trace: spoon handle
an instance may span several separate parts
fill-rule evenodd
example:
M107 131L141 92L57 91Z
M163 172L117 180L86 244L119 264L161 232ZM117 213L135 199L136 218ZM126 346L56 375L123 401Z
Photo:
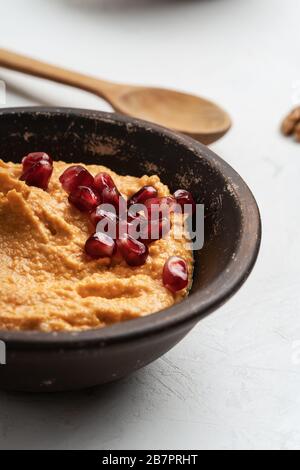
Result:
M105 99L107 99L105 91L119 86L117 85L75 72L58 67L18 54L0 48L0 67L3 67L20 72L53 81L74 87L82 89L101 96Z

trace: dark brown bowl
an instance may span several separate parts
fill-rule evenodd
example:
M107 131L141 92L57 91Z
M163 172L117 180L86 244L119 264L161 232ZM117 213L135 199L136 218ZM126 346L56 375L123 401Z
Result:
M186 137L148 123L112 114L77 109L35 108L0 109L0 140L1 158L18 162L22 156L30 151L41 150L48 152L58 159L69 162L102 163L121 174L142 175L156 172L172 191L181 186L191 191L199 203L204 203L206 208L205 245L201 251L195 253L195 268L193 288L189 297L180 304L156 314L103 329L75 333L0 332L0 339L6 342L7 350L7 364L0 366L0 388L4 389L28 391L54 391L79 389L117 380L146 365L163 355L177 343L203 318L226 302L241 286L250 274L258 254L261 238L261 227L259 211L254 198L244 181L231 167L206 147Z

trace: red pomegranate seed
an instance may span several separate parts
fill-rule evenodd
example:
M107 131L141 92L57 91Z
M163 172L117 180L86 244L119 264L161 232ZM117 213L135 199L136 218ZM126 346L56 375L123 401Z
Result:
M106 188L107 189L112 190L116 188L116 186L112 178L109 174L102 172L97 175L94 179L94 185L95 189L99 192L100 196Z
M139 214L134 216L129 216L131 215L127 214L127 219L122 218L118 218L117 227L116 232L117 238L123 238L126 234L130 235L133 239L139 240L143 227L144 224L148 222L146 218Z
M20 180L25 182L27 185L36 187L44 190L48 189L49 182L53 172L53 166L47 160L41 160L31 166L21 175Z
M138 214L132 214L129 212L128 211L127 217L128 223L130 223L134 221L140 217Z
M116 225L116 228L115 235L117 235L112 237L116 240L117 240L122 238L128 234L129 232L129 224L125 221L123 219L122 223L119 219Z
M25 172L31 167L35 164L43 160L43 161L47 161L51 166L53 165L53 161L51 157L47 154L44 152L35 152L29 154L22 159L23 170L23 174Z
M98 194L94 192L90 187L80 186L72 192L69 197L69 202L73 205L79 210L83 212L90 212L94 210L100 203L100 198Z
M122 195L121 195L116 187L115 187L111 189L105 188L102 193L102 203L104 204L108 204L113 206L119 215L120 209L126 210L126 202Z
M117 242L117 246L119 247L120 251L128 265L133 266L139 266L144 265L146 261L149 253L148 247L144 244L133 238L127 234L120 238Z
M171 223L169 218L162 218L164 219L151 220L149 219L142 230L141 241L144 243L149 244L159 240L167 236L170 230L170 223Z
M116 250L116 243L111 237L106 234L99 232L97 232L90 237L87 241L85 245L85 252L90 256L95 259L107 257L112 257Z
M192 213L194 213L196 209L196 204L193 197L191 193L185 190L179 189L174 194L176 201L184 210L184 208L185 205L189 205L192 209Z
M125 231L133 238L137 240L141 241L141 234L144 233L144 227L147 227L148 222L146 218L139 214L133 216L129 214L128 213L127 221L127 225L125 221L125 223L123 227L122 226L123 231L125 225ZM122 234L119 234L120 239L122 236Z
M78 165L79 166L72 166L66 169L59 179L65 191L70 194L74 191L80 186L84 186L88 187L93 188L94 183L94 179L92 175L82 166Z
M112 222L117 222L118 218L116 214L112 212L110 212L102 208L102 206L98 206L90 215L90 217L92 224L96 227L99 222L105 219Z
M174 256L169 258L165 264L163 271L163 282L166 288L175 293L176 292L180 291L188 286L189 279L188 278L188 269L187 264L185 260L179 257Z
M145 201L145 206L147 210L148 216L149 219L153 220L157 219L161 219L168 216L171 213L173 205L177 202L176 201L172 196L167 196L169 197L156 198L152 198Z
M152 186L145 186L142 188L128 200L128 207L135 204L144 204L147 200L158 197L157 196L157 190Z

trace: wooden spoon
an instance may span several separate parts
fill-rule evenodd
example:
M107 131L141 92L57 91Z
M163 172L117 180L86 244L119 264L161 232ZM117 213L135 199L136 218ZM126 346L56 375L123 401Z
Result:
M143 87L111 83L44 63L0 48L0 66L82 89L94 93L110 103L115 110L126 115L147 120L186 134L208 145L217 140L225 134L231 126L231 121L228 114L215 104L207 100L191 95L165 89Z

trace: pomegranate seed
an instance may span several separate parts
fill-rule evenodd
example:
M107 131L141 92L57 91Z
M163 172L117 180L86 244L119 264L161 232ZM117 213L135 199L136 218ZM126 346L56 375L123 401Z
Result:
M111 237L106 234L99 232L97 232L90 237L87 241L85 245L85 252L90 256L95 259L107 257L112 257L116 250L116 243Z
M126 210L126 204L125 200L116 187L115 187L111 189L105 188L102 193L102 203L112 205L116 210L118 214L122 208Z
M90 212L94 210L100 203L100 198L98 194L94 192L90 187L80 186L72 192L69 197L69 202L75 206L79 210L83 212Z
M133 266L139 266L144 265L146 261L149 253L148 247L144 244L133 238L130 235L126 234L116 242L118 247L119 247L120 251L128 265Z
M152 198L145 201L145 206L147 210L148 216L149 219L153 220L157 219L161 219L164 217L169 216L172 210L172 206L176 203L176 200L171 196L167 196L169 197L156 198Z
M53 167L47 160L41 160L31 166L21 175L20 180L25 181L27 185L36 187L44 190L48 189L49 182L53 172Z
M188 278L188 269L187 264L185 260L179 257L174 256L169 258L165 264L163 271L163 282L166 288L175 293L176 292L180 291L188 286L189 279Z
M79 166L72 166L65 170L63 174L61 175L59 179L65 191L70 194L74 191L80 186L84 186L88 187L93 188L94 183L94 179L92 175L84 167L77 165Z
M157 196L157 190L152 186L144 186L144 187L140 189L137 193L130 198L128 202L128 207L135 204L143 204L149 199L156 198Z
M51 157L47 154L43 152L35 152L29 154L22 159L23 171L23 173L27 171L31 167L35 164L43 160L43 161L47 161L51 166L53 165L53 161Z
M90 217L91 221L94 226L97 226L98 223L103 220L106 219L112 222L117 222L118 218L116 214L112 212L110 212L104 209L100 206L98 206L90 215Z
M145 222L144 229L142 229L141 241L144 243L149 244L161 239L164 237L169 233L170 229L170 219L166 218L162 218L164 219L156 220L148 220L146 224Z
M129 223L130 223L134 221L140 217L138 214L132 214L131 215L130 210L127 215L128 224Z
M131 216L127 213L127 219L121 218L118 217L117 227L116 228L116 232L117 238L123 238L123 236L128 234L133 238L138 240L142 231L142 225L147 222L147 218L146 220L142 215Z
M196 204L193 197L191 193L185 190L179 189L174 193L174 197L175 197L177 203L184 209L184 206L187 205L191 206L192 210L192 213L194 213L196 209Z
M118 219L118 221L116 227L116 239L120 239L122 238L129 233L129 229L130 225L127 220L122 219Z
M141 234L145 231L144 227L148 227L148 222L146 218L139 214L132 216L128 214L127 220L127 224L125 221L124 227L125 225L125 230L122 226L122 229L126 231L131 237L137 240L141 240ZM119 233L119 237L122 238L122 234Z
M116 188L116 186L112 178L109 174L101 172L94 179L94 185L99 194L102 194L105 189L107 189L112 190Z

